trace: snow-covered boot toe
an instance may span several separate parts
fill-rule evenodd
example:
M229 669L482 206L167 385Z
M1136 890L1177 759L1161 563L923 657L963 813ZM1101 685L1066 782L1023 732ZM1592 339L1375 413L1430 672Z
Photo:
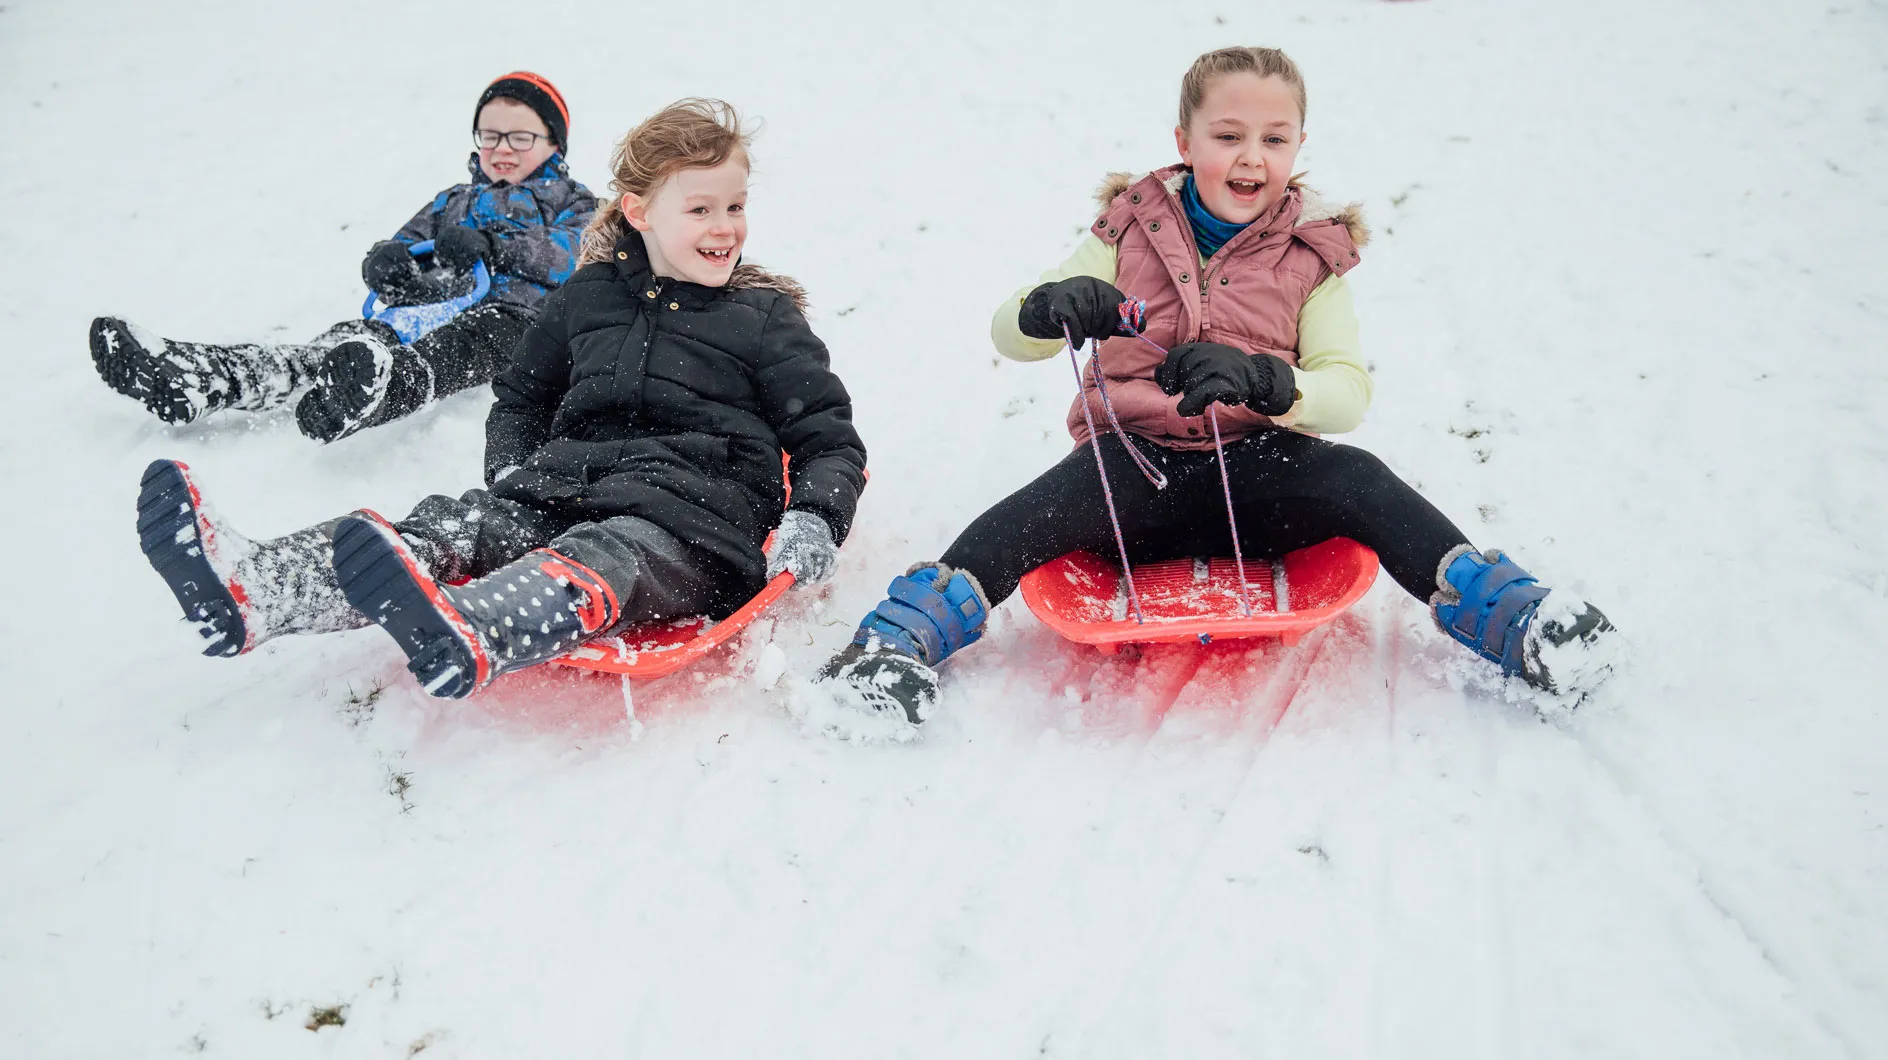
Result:
M1560 695L1584 697L1612 674L1624 649L1623 640L1605 615L1590 603L1571 591L1556 588L1541 600L1523 642L1522 676L1529 684Z
M342 598L329 563L328 526L315 526L278 538L256 543L218 520L202 497L185 464L161 459L146 467L138 502L138 527L142 551L206 641L205 656L236 656L279 634L327 632L359 627L366 623Z
M1551 591L1497 549L1481 554L1464 545L1445 557L1438 579L1439 587L1431 601L1433 614L1442 631L1501 668L1502 672L1550 693L1584 695L1609 674L1618 647L1616 630L1599 610L1569 591Z
M373 422L386 400L394 381L395 351L377 340L366 338L340 343L327 353L316 375L315 386L299 400L296 411L297 425L305 436L323 442L331 442L352 434Z
M102 380L116 392L141 401L149 412L168 423L186 424L227 403L219 400L230 389L226 383L220 386L210 366L191 357L192 350L175 350L170 342L116 318L95 318L89 330L89 343L94 363Z
M863 619L850 645L827 663L818 677L821 682L835 682L874 711L900 713L913 725L924 723L938 700L937 666L955 652L980 639L989 611L988 601L973 576L938 563L919 564L889 584L888 597Z
M94 363L102 379L117 392L141 401L151 413L168 423L187 424L221 409L260 411L281 406L293 392L306 384L317 349L307 345L220 345L172 341L116 318L100 317L91 322L89 340Z
M344 593L355 608L386 629L409 658L408 667L429 694L445 698L464 698L503 674L552 659L612 626L620 612L614 593L597 573L551 549L537 549L488 575L454 587L439 581L394 526L370 512L343 520L334 536L334 567Z

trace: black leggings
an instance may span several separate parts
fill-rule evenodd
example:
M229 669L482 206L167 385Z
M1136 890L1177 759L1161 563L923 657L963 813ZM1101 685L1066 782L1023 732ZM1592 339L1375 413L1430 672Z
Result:
M1441 558L1467 539L1448 519L1369 452L1282 429L1268 429L1224 447L1243 551L1251 557L1273 557L1335 537L1348 537L1375 550L1389 574L1407 591L1425 602L1436 589ZM1011 596L1025 573L1074 550L1085 550L1109 559L1118 555L1092 450L1083 444L1045 473L978 517L941 556L941 562L975 575L993 605ZM1136 468L1117 435L1103 436L1101 448L1130 560L1137 562L1231 554L1220 474L1212 451L1176 450L1138 439L1137 445L1169 478L1168 488L1157 491Z

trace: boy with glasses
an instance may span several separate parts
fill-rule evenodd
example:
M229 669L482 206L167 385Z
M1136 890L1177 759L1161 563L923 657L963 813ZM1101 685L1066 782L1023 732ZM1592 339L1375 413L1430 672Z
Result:
M573 274L581 235L598 205L591 192L570 177L564 160L570 114L560 92L540 75L522 71L503 75L485 88L475 110L471 180L441 192L390 239L373 245L362 264L363 281L389 306L438 302L469 292L478 262L489 271L490 288L484 299L407 344L389 324L375 320L342 321L307 344L214 345L166 340L116 318L97 317L90 327L93 362L106 383L169 423L189 423L220 409L263 411L296 401L296 422L305 435L325 443L401 417L446 394L489 383L509 362L512 350L548 294ZM409 248L430 240L433 269L424 270Z

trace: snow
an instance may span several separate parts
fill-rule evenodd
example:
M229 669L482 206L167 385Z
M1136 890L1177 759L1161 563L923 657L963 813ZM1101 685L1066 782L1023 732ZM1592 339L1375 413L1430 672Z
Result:
M1127 3L726 5L703 23L630 16L619 5L409 5L65 4L28 0L0 6L0 91L13 150L0 171L0 334L8 599L0 623L0 1053L9 1056L890 1056L1875 1057L1888 1039L1888 721L1875 664L1888 633L1883 246L1888 245L1888 11L1880 3L1337 1L1184 7L1160 19ZM791 594L770 622L717 659L633 691L598 675L526 672L467 702L429 700L380 630L278 640L238 660L211 659L135 546L132 497L148 460L182 458L230 526L251 538L477 484L481 398L319 448L283 413L169 428L98 383L83 332L102 313L176 339L305 340L360 305L359 256L463 171L470 103L490 76L524 66L553 77L572 104L575 173L601 188L612 139L672 97L720 94L760 119L749 257L804 281L872 454L873 479L830 591ZM1101 174L1169 161L1175 84L1193 54L1231 42L1285 46L1309 75L1309 179L1330 197L1362 199L1378 235L1353 275L1377 399L1355 442L1379 454L1477 538L1602 607L1634 641L1632 668L1577 715L1543 721L1486 684L1386 577L1349 616L1294 648L1220 644L1106 657L1057 642L1013 599L958 661L921 739L812 696L805 682L899 570L938 554L969 516L1066 453L1067 376L989 350L986 310L1063 254L1086 224Z

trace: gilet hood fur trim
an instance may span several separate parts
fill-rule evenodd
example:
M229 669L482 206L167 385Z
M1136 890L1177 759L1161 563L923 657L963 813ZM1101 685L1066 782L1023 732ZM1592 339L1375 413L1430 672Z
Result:
M1327 201L1318 192L1301 183L1301 174L1293 177L1290 183L1300 189L1303 207L1297 224L1301 226L1313 222L1336 218L1344 224L1355 246L1362 249L1370 240L1370 230L1364 219L1361 203L1338 204ZM1148 174L1137 175L1125 172L1110 172L1097 190L1097 201L1103 210L1109 208L1117 197ZM1170 194L1178 196L1188 170L1182 166L1162 182Z

